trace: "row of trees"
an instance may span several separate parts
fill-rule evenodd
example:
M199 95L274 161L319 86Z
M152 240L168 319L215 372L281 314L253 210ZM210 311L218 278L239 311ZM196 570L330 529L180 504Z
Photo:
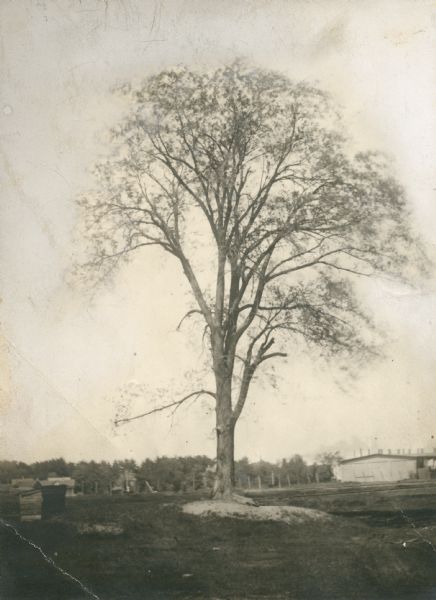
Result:
M23 462L13 461L0 461L0 482L7 483L14 479L23 478L46 479L51 474L55 474L60 477L71 476L75 466L74 463L66 462L62 457L50 460L28 464Z
M277 463L273 464L263 460L253 463L249 463L248 459L245 458L235 463L235 473L236 483L240 488L267 487L288 487L294 484L326 482L332 480L334 476L334 465L338 463L341 458L338 452L333 453L327 453L317 456L315 462L311 464L307 464L302 457L298 454L289 459L283 459Z
M132 460L110 462L82 461L77 463L67 462L62 458L29 464L13 461L0 461L0 481L5 484L16 478L32 478L45 479L50 476L66 476L74 478L76 485L76 490L85 493L104 493L119 489L134 491L145 491L151 486L154 490L180 492L211 488L215 479L216 463L210 458L203 455L183 457L159 457L153 460L147 459L140 464ZM340 458L338 453L319 455L314 464L308 465L300 455L273 463L265 461L251 462L245 457L235 463L236 485L241 488L287 487L293 484L328 481L333 477L333 465Z

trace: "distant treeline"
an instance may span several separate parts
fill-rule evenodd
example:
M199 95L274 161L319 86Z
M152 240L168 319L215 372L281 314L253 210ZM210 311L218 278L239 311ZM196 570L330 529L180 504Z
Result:
M0 483L7 483L20 478L46 479L51 476L70 477L75 480L76 491L86 493L102 493L120 489L124 491L147 491L151 488L157 491L189 491L212 487L214 477L214 461L207 456L199 455L184 457L171 457L163 456L152 460L148 458L139 464L132 460L108 462L82 461L77 463L67 462L62 458L58 458L29 464L15 461L0 461ZM235 482L238 487L245 488L287 487L296 484L331 481L333 474L333 465L341 459L337 452L320 455L314 464L307 464L302 457L298 455L273 463L265 461L251 462L245 457L235 463Z

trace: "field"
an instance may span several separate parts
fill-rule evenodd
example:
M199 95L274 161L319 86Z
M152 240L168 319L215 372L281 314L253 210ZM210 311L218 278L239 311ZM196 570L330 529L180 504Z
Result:
M288 490L251 491L258 503L268 505L297 505L326 511L331 517L324 520L298 524L213 517L203 518L182 513L180 505L195 498L191 495L154 495L113 497L93 496L70 498L64 517L43 522L13 524L15 530L3 523L1 529L1 598L5 600L81 600L87 598L106 600L170 600L175 599L246 600L379 599L420 600L436 598L436 487L435 483L415 483L365 486L333 484L294 487Z

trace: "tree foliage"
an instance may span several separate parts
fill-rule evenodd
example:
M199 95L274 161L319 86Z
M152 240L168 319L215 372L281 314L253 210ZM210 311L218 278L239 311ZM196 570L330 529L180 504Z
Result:
M299 337L325 355L352 354L364 360L371 350L371 323L356 296L353 277L383 274L396 277L403 272L410 244L405 196L382 157L373 153L352 154L327 95L307 84L292 82L282 75L237 63L211 72L196 72L183 68L170 69L148 78L140 87L129 91L130 109L124 121L113 132L113 154L96 167L97 187L81 199L91 251L89 264L104 274L146 246L157 246L177 260L196 302L184 318L202 318L201 330L208 340L215 383L214 390L200 390L216 398L218 434L232 431L245 404L254 375L265 362L284 355L290 337Z

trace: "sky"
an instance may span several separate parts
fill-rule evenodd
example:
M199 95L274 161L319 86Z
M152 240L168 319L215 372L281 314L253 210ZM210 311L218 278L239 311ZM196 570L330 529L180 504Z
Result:
M114 429L113 423L122 386L137 384L148 390L135 408L148 408L157 394L171 402L183 387L189 387L192 370L203 356L187 330L177 331L177 325L189 301L189 293L175 262L153 249L137 257L117 274L112 285L97 290L92 297L69 284L69 274L80 244L77 234L77 196L92 185L92 165L108 150L108 130L120 119L125 107L115 88L182 62L190 67L217 67L239 56L261 67L272 68L294 79L315 82L330 93L343 113L345 126L359 148L389 152L396 175L406 189L415 225L431 256L435 256L435 150L435 4L424 0L327 1L91 0L4 0L0 5L1 51L0 132L2 197L0 207L0 412L0 458L33 461L62 456L68 460L143 459L165 454L214 454L213 414L208 400L180 410L174 418L163 413ZM290 345L288 363L276 365L277 389L266 380L257 383L237 427L236 456L272 460L299 453L311 460L319 451L338 450L346 457L360 450L433 447L432 435L436 435L436 278L432 275L418 290L383 281L371 281L361 292L387 338L385 356L350 379L334 364L324 364Z

